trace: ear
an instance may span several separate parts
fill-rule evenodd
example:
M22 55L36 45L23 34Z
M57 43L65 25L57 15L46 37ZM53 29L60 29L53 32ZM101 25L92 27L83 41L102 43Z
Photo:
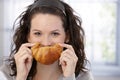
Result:
M69 39L67 39L66 38L65 43L68 43L69 41Z
M65 43L68 43L70 38L69 33L68 35L68 31L66 34Z
M29 42L31 42L30 37L30 35L28 33L27 40Z

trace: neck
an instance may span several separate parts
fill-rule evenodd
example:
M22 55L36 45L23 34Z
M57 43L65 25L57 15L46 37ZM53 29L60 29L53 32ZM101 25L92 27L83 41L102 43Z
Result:
M35 76L35 79L33 80L40 80L38 79L43 80L57 80L61 74L61 70L58 64L58 61L56 61L56 62L50 65L45 65L38 63L37 64L37 72ZM52 76L52 77L51 78L51 76Z

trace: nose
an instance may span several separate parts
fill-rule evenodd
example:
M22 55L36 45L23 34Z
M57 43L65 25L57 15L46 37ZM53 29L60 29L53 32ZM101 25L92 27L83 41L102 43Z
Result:
M49 46L53 43L52 42L49 36L44 36L41 40L41 42L40 43L44 46Z

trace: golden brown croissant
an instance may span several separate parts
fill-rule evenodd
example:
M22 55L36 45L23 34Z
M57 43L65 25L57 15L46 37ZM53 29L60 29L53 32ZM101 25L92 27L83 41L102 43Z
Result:
M41 43L37 43L30 49L32 50L32 54L36 61L37 61L43 64L48 65L53 63L57 60L58 60L62 51L62 47L58 44L56 44L52 46L43 47L39 44Z

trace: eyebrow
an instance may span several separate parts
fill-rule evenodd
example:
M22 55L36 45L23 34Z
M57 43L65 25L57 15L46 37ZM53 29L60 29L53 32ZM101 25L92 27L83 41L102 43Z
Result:
M61 31L58 29L54 30L52 31Z
M34 31L39 31L41 30L35 29L31 30Z
M31 30L34 31L40 31L41 33L41 30L35 29ZM51 30L54 31L61 31L58 29L54 29L56 30Z

